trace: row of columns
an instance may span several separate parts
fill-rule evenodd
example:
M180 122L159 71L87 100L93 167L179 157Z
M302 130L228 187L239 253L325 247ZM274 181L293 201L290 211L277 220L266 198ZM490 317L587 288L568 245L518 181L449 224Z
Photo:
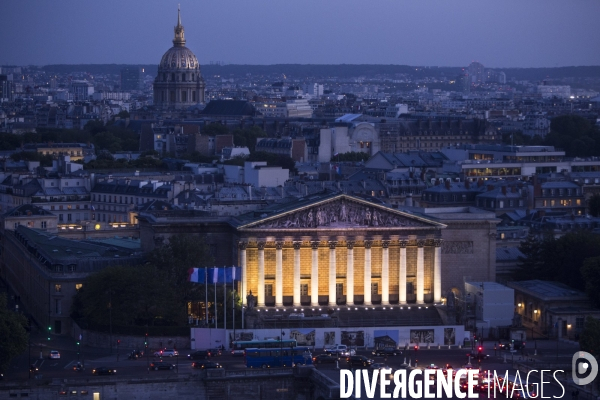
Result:
M424 282L425 278L424 265L424 240L417 240L416 303L424 304ZM330 306L336 306L336 278L337 274L336 255L337 241L329 241L329 282L328 293ZM382 305L389 305L389 241L382 241L382 262L381 283ZM320 242L315 241L310 243L312 248L311 267L311 306L318 306L318 278L319 264L318 251ZM283 273L282 256L283 242L276 242L275 306L283 306ZM365 241L364 266L364 305L372 305L371 290L372 276L371 259L371 251L372 241ZM433 273L433 301L438 304L441 300L441 240L434 240L435 247ZM346 305L353 305L354 295L354 256L353 252L354 242L350 241L347 244ZM406 251L407 241L400 241L399 274L399 303L404 305L407 301L406 283L407 266ZM265 307L265 287L264 254L265 242L258 242L258 280L257 303L259 307ZM294 242L293 297L293 306L300 306L300 254L301 242ZM246 293L248 289L246 243L240 241L240 260L242 272L242 293ZM243 300L245 305L245 296Z

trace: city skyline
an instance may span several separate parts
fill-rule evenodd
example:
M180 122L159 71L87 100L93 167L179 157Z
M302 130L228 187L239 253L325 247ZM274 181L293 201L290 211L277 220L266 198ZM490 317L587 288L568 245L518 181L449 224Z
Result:
M206 3L181 1L182 23L186 30L187 45L197 56L201 65L216 62L239 64L392 64L423 66L466 66L474 60L492 68L600 65L600 54L591 50L600 47L600 34L593 24L600 13L600 3L589 1L573 4L556 0L546 1L535 0L523 4L512 0L492 3L467 0L457 3L434 0L426 3L418 1L379 1L365 7L365 2L333 0L323 3L313 0L291 3L271 1L250 2L231 0L224 2ZM4 12L0 14L0 65L90 64L156 64L171 45L173 26L177 23L177 1L139 1L118 2L111 0L100 3L69 1L54 3L35 1L24 3L11 0L4 5Z

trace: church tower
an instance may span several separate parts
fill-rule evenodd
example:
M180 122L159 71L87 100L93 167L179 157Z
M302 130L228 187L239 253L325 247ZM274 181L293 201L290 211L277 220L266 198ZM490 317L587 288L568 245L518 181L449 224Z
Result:
M186 42L184 32L184 28L181 22L180 10L178 8L178 17L177 24L174 28L174 33L173 46L163 56L158 67L158 72L153 85L154 97L154 105L162 109L183 109L200 103L204 103L205 99L205 83L200 70L200 66L194 53L185 46Z

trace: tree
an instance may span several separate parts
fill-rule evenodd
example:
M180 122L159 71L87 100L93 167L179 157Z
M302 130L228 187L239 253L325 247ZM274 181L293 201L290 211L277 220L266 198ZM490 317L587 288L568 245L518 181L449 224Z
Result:
M593 257L585 260L581 269L581 274L585 283L585 288L586 292L596 307L600 307L600 257Z
M116 266L108 267L88 277L75 297L71 314L74 319L98 326L107 326L111 319L114 326L153 325L157 319L168 320L174 323L181 319L179 308L173 299L172 291L165 289L163 275L152 265L140 265L138 266Z
M537 277L543 268L542 246L543 242L532 235L529 235L525 240L521 242L519 249L523 255L523 257L519 257L517 265L518 269L515 271L514 278L516 280L528 280Z
M27 348L29 336L26 330L28 323L27 319L23 316L7 309L7 298L5 293L0 296L0 371L5 371L14 357L24 352Z
M369 154L364 152L356 152L350 151L352 152L349 152L338 154L333 157L331 161L334 162L341 162L345 161L354 162L366 161L370 158Z
M600 214L600 194L595 194L589 199L588 204L588 210L590 215L594 217L598 217Z
M187 306L188 301L203 299L204 291L204 287L195 283L188 282L189 271L191 268L206 267L211 266L214 261L211 251L202 238L198 236L182 234L177 234L170 237L168 243L152 251L148 258L150 263L155 266L157 270L161 272L163 277L163 284L167 287L173 288L173 294L177 302L182 308Z
M581 351L582 350L588 352L596 357L600 356L600 320L594 318L590 316L588 316L585 323L583 332L581 333L579 341Z

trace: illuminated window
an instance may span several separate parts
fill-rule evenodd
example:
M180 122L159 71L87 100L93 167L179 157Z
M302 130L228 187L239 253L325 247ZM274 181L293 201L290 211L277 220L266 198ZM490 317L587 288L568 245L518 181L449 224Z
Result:
M61 292L62 288L61 284L55 284L55 292Z
M81 283L77 283L76 285L75 283L75 287L78 292L82 287L83 285Z

